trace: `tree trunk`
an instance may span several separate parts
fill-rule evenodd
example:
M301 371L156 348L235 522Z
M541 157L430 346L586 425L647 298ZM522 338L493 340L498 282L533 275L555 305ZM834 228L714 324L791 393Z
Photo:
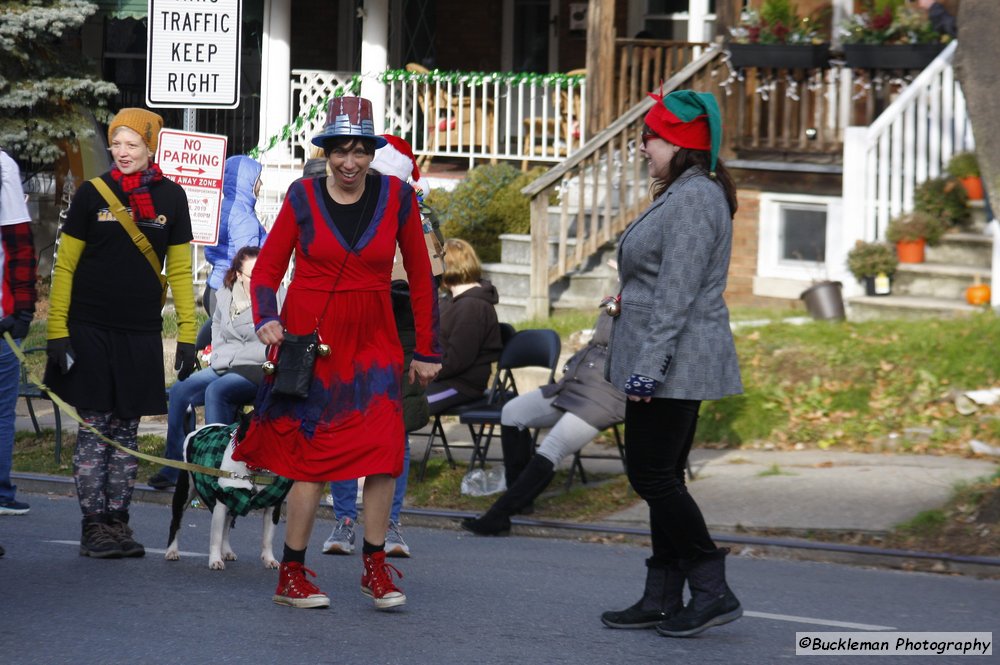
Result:
M997 30L1000 20L1000 3L995 0L962 0L957 18L959 45L956 56L956 71L967 103L967 107L975 138L977 158L994 216L1000 212L1000 114L997 110L997 92L1000 88L1000 69L996 66L1000 57L1000 35Z

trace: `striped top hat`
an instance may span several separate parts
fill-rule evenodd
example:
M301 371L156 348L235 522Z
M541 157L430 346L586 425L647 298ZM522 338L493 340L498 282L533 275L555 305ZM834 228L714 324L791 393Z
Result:
M336 97L329 100L326 123L321 133L312 138L312 144L322 148L328 139L339 137L354 137L369 138L374 140L377 148L383 147L386 143L386 139L379 135L375 134L371 101L360 97Z

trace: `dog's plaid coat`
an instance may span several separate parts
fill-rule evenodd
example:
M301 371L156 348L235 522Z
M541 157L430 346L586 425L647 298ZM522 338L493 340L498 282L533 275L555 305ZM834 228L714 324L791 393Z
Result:
M292 481L286 478L275 476L273 484L261 486L259 491L236 488L223 488L219 486L217 477L192 471L196 491L209 510L213 510L217 500L221 500L227 507L231 515L244 516L252 510L279 505L292 486ZM205 426L199 429L187 439L186 461L213 468L220 468L226 449L238 426L235 422L230 425L214 424Z

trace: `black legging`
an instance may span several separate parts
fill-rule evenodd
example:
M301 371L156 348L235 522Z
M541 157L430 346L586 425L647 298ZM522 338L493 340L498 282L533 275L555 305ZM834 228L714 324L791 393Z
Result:
M629 400L626 405L625 426L625 446L629 481L636 492L649 505L653 559L662 562L697 559L704 553L714 552L717 548L710 536L701 512L685 486L685 468L696 430L700 400L653 399L648 403Z

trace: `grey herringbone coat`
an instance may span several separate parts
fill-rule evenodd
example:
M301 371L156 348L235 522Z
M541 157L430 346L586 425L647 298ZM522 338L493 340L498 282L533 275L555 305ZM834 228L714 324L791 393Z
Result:
M621 390L632 373L660 381L654 397L696 400L709 400L743 392L740 373L723 292L726 288L732 241L732 218L721 186L698 167L689 168L626 229L619 240L618 261L621 290L621 315L615 320L609 347L608 376L612 384Z

